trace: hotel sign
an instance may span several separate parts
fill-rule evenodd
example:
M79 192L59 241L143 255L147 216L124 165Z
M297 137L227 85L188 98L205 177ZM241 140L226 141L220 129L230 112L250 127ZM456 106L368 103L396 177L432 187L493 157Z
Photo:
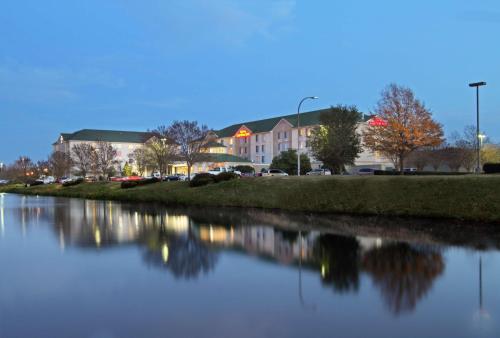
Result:
M250 131L249 131L245 129L240 129L235 135L236 138L240 138L247 137L251 135Z
M384 127L388 125L388 122L385 120L379 117L375 117L371 119L370 118L369 122L368 122L370 126L382 126Z

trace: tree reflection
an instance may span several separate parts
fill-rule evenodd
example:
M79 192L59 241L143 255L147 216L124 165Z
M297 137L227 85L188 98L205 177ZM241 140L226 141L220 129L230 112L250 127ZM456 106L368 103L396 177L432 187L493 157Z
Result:
M167 268L176 278L191 279L197 279L202 273L206 274L213 270L217 262L218 257L217 253L202 242L190 230L185 234L180 235L165 232L163 228L152 231L146 234L145 241L147 249L144 255L144 259L147 263L152 265Z
M359 287L359 274L360 250L358 241L353 237L347 237L329 234L319 236L315 244L314 251L315 258L320 265L321 270L322 282L327 285L332 285L335 291L342 292L357 291Z
M444 262L441 254L437 251L426 248L416 248L405 243L391 244L375 249L368 251L363 258L363 268L372 276L374 284L379 288L386 304L390 311L396 315L406 312L410 312L414 310L418 302L432 287L434 281L444 270Z

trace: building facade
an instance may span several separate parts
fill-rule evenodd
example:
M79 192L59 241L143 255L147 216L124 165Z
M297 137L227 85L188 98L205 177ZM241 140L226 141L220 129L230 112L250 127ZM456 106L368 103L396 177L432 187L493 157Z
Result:
M261 120L235 124L214 132L217 142L225 146L227 153L241 157L251 162L256 169L269 167L273 158L283 151L290 149L299 149L300 153L306 154L310 157L312 168L320 168L323 164L313 157L310 146L310 139L313 129L320 125L320 115L329 109L300 113L300 131L298 127L297 114L282 116ZM390 160L365 148L364 147L355 162L355 166L349 170L353 171L359 168L368 167L376 169L388 169L394 166ZM358 127L359 135L372 121L371 116L364 116L363 120Z
M73 146L83 143L88 143L96 147L98 142L108 142L117 150L117 154L116 158L117 162L117 169L123 168L126 162L131 163L130 156L134 151L136 149L143 147L145 143L153 137L153 134L148 132L122 131L108 130L83 129L72 133L61 133L56 142L53 143L53 151L60 151L71 155L71 150Z
M231 167L239 165L250 165L254 167L256 172L269 167L274 157L289 149L299 149L300 153L308 154L313 168L320 168L323 164L313 157L310 146L310 139L313 129L320 125L320 115L329 109L300 113L300 131L298 127L296 114L282 116L266 119L235 124L208 134L203 151L209 154L208 159L204 162L195 164L192 169L192 173L205 172L215 167ZM117 160L121 169L126 161L134 168L134 164L129 155L136 149L144 146L147 141L154 137L153 133L145 132L101 130L84 129L73 133L62 133L53 145L53 150L70 153L73 146L80 143L90 143L95 146L98 141L109 142L117 151ZM353 173L359 168L367 167L377 169L386 169L394 167L393 163L388 159L363 147L353 167L347 169ZM187 174L187 167L184 162L179 161L172 164L168 170L168 174ZM372 117L366 115L359 125L357 130L360 135L373 121Z

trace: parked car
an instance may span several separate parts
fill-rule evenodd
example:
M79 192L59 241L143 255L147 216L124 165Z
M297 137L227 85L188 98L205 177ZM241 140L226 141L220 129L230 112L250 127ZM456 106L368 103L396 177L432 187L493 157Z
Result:
M55 183L55 178L52 176L41 176L40 178L35 181L37 181L42 183L43 184L50 184Z
M170 176L165 176L163 177L163 181L178 181L180 180L179 176L175 175L168 175Z
M213 175L217 175L224 172L232 172L240 176L241 176L241 172L233 169L231 168L220 167L216 167L212 169L207 172Z
M262 176L290 176L287 173L282 170L278 169L270 169L264 172L262 172Z
M358 170L358 175L374 175L374 173L375 169L371 168L362 168Z
M144 179L143 177L139 176L125 176L123 177L111 177L110 180L114 182L132 181L138 181Z
M417 168L404 168L404 170L403 168L404 172L416 172L417 170Z
M331 175L331 171L328 169L314 169L310 171L305 174L311 176L320 175Z

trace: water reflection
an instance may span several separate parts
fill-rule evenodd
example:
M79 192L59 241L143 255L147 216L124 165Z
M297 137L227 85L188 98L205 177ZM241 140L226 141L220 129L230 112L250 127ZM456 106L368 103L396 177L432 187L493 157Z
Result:
M435 281L444 271L445 265L439 244L420 245L367 235L347 236L318 230L309 225L316 223L323 224L321 219L308 218L300 225L298 218L256 211L184 210L169 210L149 205L131 205L111 202L70 199L54 199L44 207L30 199L23 198L23 205L15 211L23 229L37 224L42 218L54 225L54 233L63 252L71 247L87 250L106 250L125 245L138 245L141 249L145 264L167 271L179 279L198 279L212 272L216 266L222 252L231 250L271 262L296 268L299 275L299 298L304 308L314 309L315 305L304 300L302 282L302 269L315 274L325 288L331 289L334 294L358 293L362 274L369 276L381 295L390 312L397 315L414 311L418 303L432 288Z
M369 251L363 256L363 268L372 276L373 282L380 290L387 306L392 313L397 314L405 312L410 312L414 310L418 302L432 287L433 283L444 271L444 262L441 253L432 248L419 248L403 243L389 244Z

